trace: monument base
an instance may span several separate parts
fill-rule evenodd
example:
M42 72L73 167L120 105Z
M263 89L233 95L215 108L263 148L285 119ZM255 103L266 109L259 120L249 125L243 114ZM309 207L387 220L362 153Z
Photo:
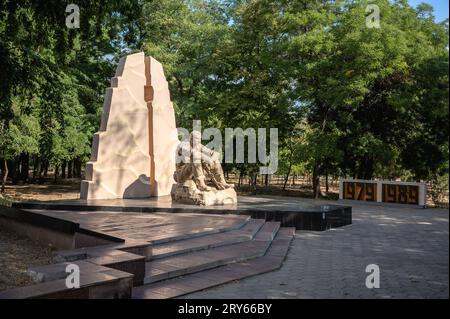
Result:
M239 196L237 203L228 205L206 206L187 204L173 201L170 196L141 199L84 200L80 199L40 202L19 202L13 203L13 207L24 209L55 210L80 211L86 212L93 211L126 212L157 213L157 212L170 213L205 214L232 214L247 215L251 217L268 221L279 221L283 227L294 227L298 230L311 230L320 231L352 224L352 207L344 205L331 201L318 201L302 198L259 195L261 196Z
M222 205L237 204L237 196L236 192L233 188L229 188L224 190L219 190L213 189L209 191L200 191L196 186L194 181L190 180L184 183L178 184L174 184L172 188L171 195L173 201L188 204L206 206L218 205Z

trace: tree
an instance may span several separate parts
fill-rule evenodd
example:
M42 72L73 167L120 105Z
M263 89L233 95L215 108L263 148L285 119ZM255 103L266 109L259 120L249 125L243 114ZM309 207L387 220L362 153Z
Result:
M287 177L298 169L312 172L315 198L320 195L320 177L333 173L368 179L375 177L437 180L448 172L448 21L440 24L435 23L431 6L425 5L412 8L406 0L380 0L381 29L366 27L366 8L370 0L165 0L79 1L81 17L79 30L65 27L65 3L60 1L7 0L0 3L0 58L5 76L0 77L0 158L4 180L10 175L14 181L27 179L30 163L41 181L50 165L65 175L66 167L71 172L89 157L92 136L98 127L104 92L119 57L141 49L163 63L172 94L178 126L190 127L192 119L201 119L203 128L279 128L280 168ZM225 169L249 176L256 183L259 163L226 164Z
M219 59L220 52L228 40L227 32L231 29L227 24L226 9L220 1L184 0L163 0L161 1L146 1L144 5L141 24L143 28L142 47L146 54L152 56L163 64L170 87L175 106L177 123L181 127L190 127L194 119L202 120L205 125L217 126L216 114L220 112L218 107L223 100L223 95L216 89L215 84L217 77L216 71L222 61Z
M57 168L61 161L85 160L89 154L89 144L98 125L103 97L103 92L114 69L114 56L120 55L124 45L134 48L139 40L137 23L140 12L139 1L83 1L79 3L81 12L80 29L68 29L65 24L65 3L60 1L43 1L21 0L19 1L3 1L0 5L0 56L7 75L0 78L0 104L1 150L0 159L4 162L10 160L13 165L14 176L19 166L19 157L24 159L21 169L28 171L29 155L34 154L34 166L38 168L39 173L51 164ZM32 118L39 133L32 136L33 142L32 154L21 139L15 138L17 124ZM5 163L3 175L6 182L8 169ZM38 151L34 148L38 144Z
M434 23L428 7L421 6L416 10L410 7L406 1L391 1L386 0L377 2L382 13L381 20L381 28L366 28L364 11L368 1L347 1L332 31L336 44L328 64L327 81L323 82L326 93L322 95L337 106L330 115L337 128L343 132L339 141L339 146L345 153L342 167L357 177L367 179L379 174L383 166L391 166L395 163L400 163L406 169L413 170L415 178L426 178L439 167L448 160L448 126L443 124L448 119L448 26Z

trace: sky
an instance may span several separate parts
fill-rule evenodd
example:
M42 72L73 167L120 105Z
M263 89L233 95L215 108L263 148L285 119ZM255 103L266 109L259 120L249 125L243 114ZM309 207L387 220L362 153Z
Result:
M434 13L437 22L441 22L449 17L449 0L409 0L409 3L414 7L423 2L432 5L434 8Z

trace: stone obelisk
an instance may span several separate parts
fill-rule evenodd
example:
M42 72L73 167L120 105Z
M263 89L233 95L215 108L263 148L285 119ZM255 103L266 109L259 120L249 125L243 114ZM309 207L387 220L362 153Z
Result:
M175 153L178 142L173 105L170 99L168 84L165 78L162 66L159 62L150 57L145 57L144 53L135 53L120 59L115 75L111 80L111 87L106 90L100 129L94 136L90 161L86 165L86 179L81 182L80 198L86 199L143 198L153 196L169 196L173 182L173 173L175 169Z

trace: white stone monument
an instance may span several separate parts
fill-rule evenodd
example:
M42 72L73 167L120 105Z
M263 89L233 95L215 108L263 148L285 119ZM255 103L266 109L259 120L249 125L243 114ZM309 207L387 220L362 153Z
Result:
M153 196L168 196L174 183L173 176L175 169L175 155L178 142L174 111L168 87L161 63L150 57L145 57L144 53L135 53L122 58L119 62L115 76L111 80L111 87L106 90L100 129L94 136L93 141L91 159L86 166L86 180L82 180L80 198L85 199L142 198Z

